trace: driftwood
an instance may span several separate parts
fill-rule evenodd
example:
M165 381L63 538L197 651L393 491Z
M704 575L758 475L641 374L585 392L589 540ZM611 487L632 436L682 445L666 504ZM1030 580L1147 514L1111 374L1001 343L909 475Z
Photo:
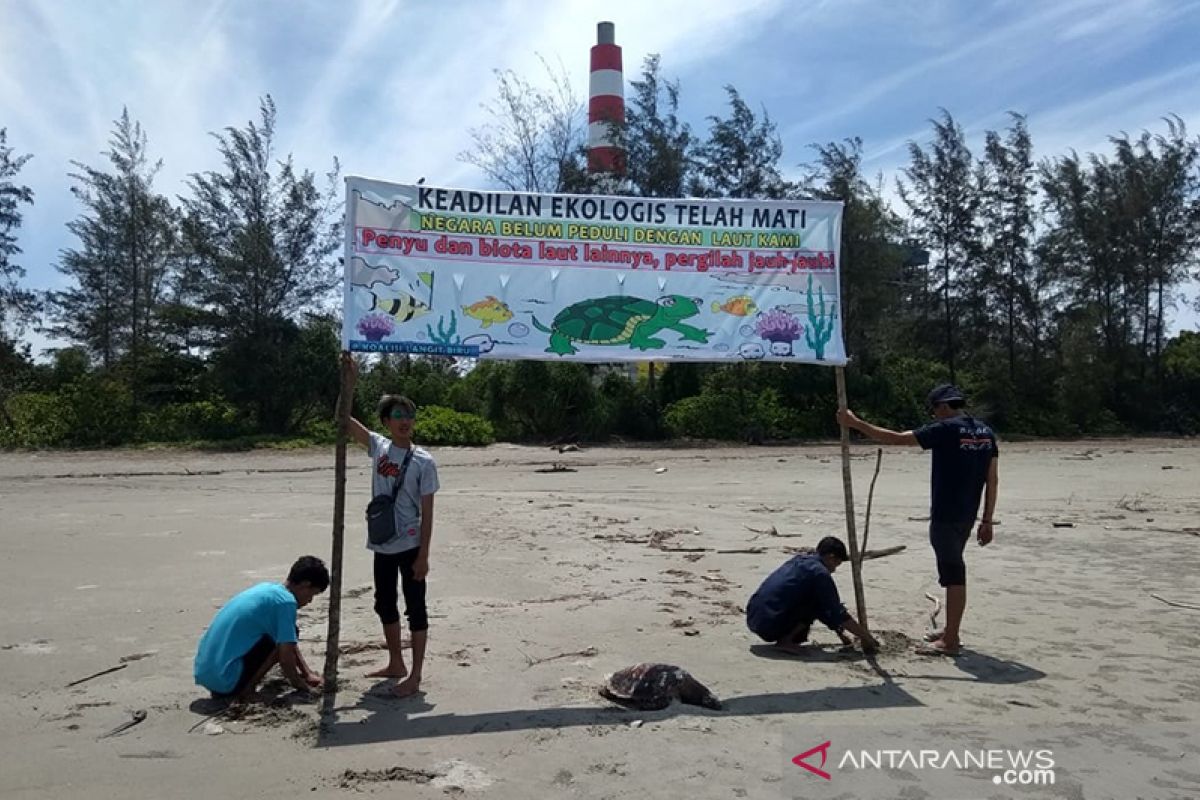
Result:
M131 728L139 724L147 718L147 711L140 709L132 712L131 719L117 726L98 737L98 740L121 735Z
M1200 527L1169 528L1163 527L1149 527L1123 526L1117 530L1140 532L1154 532L1175 533L1196 536L1200 536Z
M101 676L115 672L126 668L129 664L121 664L121 665L106 669L87 676L67 684L65 688L69 688Z
M907 550L907 545L899 545L872 551L863 551L861 560L866 561L893 555ZM816 553L815 549L810 547L787 547L783 549L790 554L797 555L811 555Z
M873 501L873 497L877 480L879 476L883 451L882 448L877 448L875 470L870 485L865 515L863 537L861 546L864 551L866 550L869 538L870 524L870 519Z
M561 462L554 462L551 466L540 468L534 471L538 473L569 473L578 471L574 468L572 468Z
M798 538L803 537L807 534L799 533L791 534L781 533L773 524L770 528L764 529L756 528L746 525L745 528L750 531L760 535L766 535L781 538Z
M1200 605L1188 604L1169 600L1151 592L1149 596L1166 604L1173 607L1195 610L1200 610Z
M863 552L861 560L865 561L896 554L906 550L907 545L899 545L891 547L885 548L873 551L868 550Z
M930 613L929 617L930 621L930 631L935 631L939 628L937 620L942 608L942 604L941 599L927 592L925 594L926 599L933 603L934 607Z
M598 650L594 647L589 647L580 651L566 652L539 659L534 659L521 651L527 662L527 669L537 665L560 659L574 657L593 657L598 654Z
M663 552L694 553L737 554L761 554L767 552L767 547L728 548L690 547L663 547L655 548Z

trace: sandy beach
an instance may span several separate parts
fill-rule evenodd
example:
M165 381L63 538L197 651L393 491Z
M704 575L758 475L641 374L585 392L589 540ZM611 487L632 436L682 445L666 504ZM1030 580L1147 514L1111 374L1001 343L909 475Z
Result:
M430 574L430 650L422 696L394 701L366 672L383 661L360 519L369 487L366 455L351 450L340 684L335 717L321 722L318 704L288 701L218 718L191 676L196 642L218 606L257 580L280 580L301 553L329 557L334 475L332 451L208 455L183 451L0 454L0 721L0 797L9 798L345 797L362 794L427 798L655 797L774 798L803 795L785 757L853 726L910 737L931 729L1030 731L1061 728L1119 731L1131 759L1094 764L1061 757L1057 794L1012 796L1103 797L1109 769L1150 797L1200 797L1196 742L1177 738L1179 727L1200 727L1200 611L1168 604L1200 605L1200 450L1192 440L1003 444L996 543L968 549L970 603L964 626L965 655L955 661L914 655L931 607L924 593L939 591L927 540L928 454L886 449L874 501L869 550L906 545L906 551L864 564L870 623L887 645L874 662L839 652L836 636L820 628L810 656L780 658L746 631L742 609L758 583L793 551L829 534L845 536L838 447L585 448L572 453L520 446L435 450L441 475ZM646 713L614 706L595 691L608 672L642 661L671 662L689 670L725 703L721 712L684 705ZM301 614L303 652L317 670L323 662L328 600L323 596ZM876 448L857 443L853 459L860 529ZM849 566L836 575L845 602L854 607ZM100 738L139 711L146 718L120 734ZM67 688L67 684L114 666L117 670ZM920 797L919 781L894 796Z

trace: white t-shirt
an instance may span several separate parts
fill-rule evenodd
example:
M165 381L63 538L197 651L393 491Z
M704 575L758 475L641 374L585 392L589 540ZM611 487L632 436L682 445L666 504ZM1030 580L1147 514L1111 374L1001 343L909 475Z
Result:
M403 485L396 497L394 508L397 536L380 545L367 542L368 549L385 554L396 554L419 547L421 543L420 529L421 513L420 498L436 493L439 487L436 463L431 455L423 448L414 446L412 457L405 474ZM393 444L390 439L371 431L368 452L372 462L371 496L392 493L407 451Z

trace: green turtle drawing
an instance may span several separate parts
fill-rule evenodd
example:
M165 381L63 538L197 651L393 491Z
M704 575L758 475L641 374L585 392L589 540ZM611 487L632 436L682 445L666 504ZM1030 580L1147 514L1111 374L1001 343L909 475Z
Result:
M710 332L682 323L686 319L700 313L702 305L700 299L671 294L652 302L638 297L614 296L583 300L567 307L558 313L548 328L532 317L533 326L550 335L549 346L545 352L566 355L577 353L573 342L591 345L623 345L642 350L663 348L667 342L653 336L664 330L672 330L686 340L707 343Z

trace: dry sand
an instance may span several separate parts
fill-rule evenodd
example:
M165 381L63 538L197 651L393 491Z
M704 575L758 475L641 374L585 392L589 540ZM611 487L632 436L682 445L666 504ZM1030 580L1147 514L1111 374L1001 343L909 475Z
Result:
M1154 747L1161 772L1134 769L1147 797L1200 797L1195 750L1152 741L1156 724L1193 725L1200 719L1199 611L1172 607L1150 596L1200 606L1200 453L1194 442L1162 440L1004 445L996 543L967 551L972 593L964 634L968 654L959 660L918 658L908 643L922 634L936 581L925 539L928 461L919 451L886 450L873 513L870 548L907 544L906 552L865 564L872 628L889 633L877 666L837 653L831 632L816 630L819 647L808 658L772 658L745 628L741 609L758 582L795 548L844 531L837 447L665 449L596 448L568 454L516 446L434 451L442 469L430 579L432 630L423 696L401 701L376 696L387 685L363 676L381 657L359 514L369 497L366 458L353 452L349 480L342 672L336 719L320 724L317 705L286 702L203 723L210 708L190 677L196 640L226 598L256 581L281 579L295 555L330 553L332 453L210 455L184 452L0 454L0 753L0 795L5 798L250 797L339 797L359 793L412 797L781 797L793 792L784 751L805 749L828 726L865 725L902 734L961 725L1029 729L1090 725L1120 731L1135 751ZM686 667L726 702L723 712L681 706L650 713L615 708L594 691L606 672L640 661L666 661ZM302 648L316 670L323 663L326 600L302 612ZM854 462L858 507L864 508L875 448L858 444ZM147 718L120 735L100 738L138 710ZM854 602L848 566L837 574L844 600ZM67 683L123 663L124 668L69 688ZM544 472L557 461L574 471Z

